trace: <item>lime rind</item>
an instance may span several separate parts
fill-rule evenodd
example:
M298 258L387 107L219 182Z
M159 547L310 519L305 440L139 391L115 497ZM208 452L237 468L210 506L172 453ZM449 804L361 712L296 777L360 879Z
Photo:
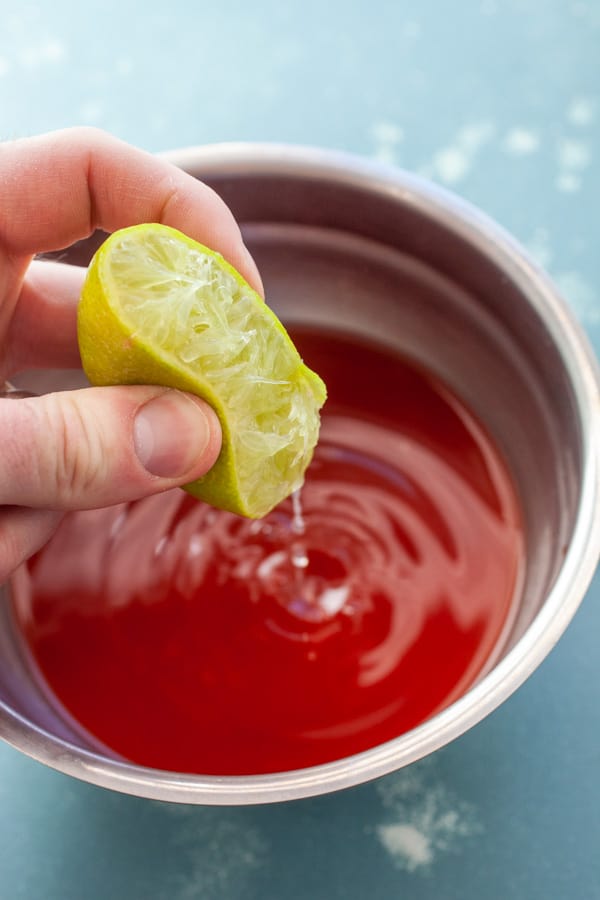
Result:
M103 244L89 270L88 289L83 292L79 320L80 344L86 372L95 384L146 379L196 392L213 405L223 425L224 447L215 468L187 488L215 505L258 518L301 485L318 438L320 409L327 395L322 381L303 361L277 317L244 280L222 257L167 226L144 225L118 231ZM101 335L89 334L109 316L113 332L116 320L125 339L120 346L100 350ZM99 305L98 293L103 315L92 315Z

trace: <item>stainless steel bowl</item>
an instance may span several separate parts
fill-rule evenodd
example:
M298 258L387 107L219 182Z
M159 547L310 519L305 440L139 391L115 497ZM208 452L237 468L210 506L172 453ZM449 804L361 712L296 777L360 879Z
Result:
M585 593L600 553L600 418L598 370L586 339L550 282L511 238L485 216L457 198L410 175L336 153L287 146L242 144L195 148L168 153L169 159L212 185L232 208L263 274L269 302L285 320L330 325L365 334L419 360L447 381L484 421L504 453L514 476L524 513L528 559L518 607L510 629L484 676L458 701L414 730L365 752L324 765L291 772L245 777L207 777L152 770L123 762L95 746L57 713L28 663L13 620L8 595L0 605L0 734L11 744L44 763L89 782L144 797L190 803L245 804L287 800L345 788L398 769L445 745L494 710L533 672L563 633ZM75 383L80 376L44 372L25 381L24 387L42 390ZM86 262L98 241L96 237L69 249L72 262Z

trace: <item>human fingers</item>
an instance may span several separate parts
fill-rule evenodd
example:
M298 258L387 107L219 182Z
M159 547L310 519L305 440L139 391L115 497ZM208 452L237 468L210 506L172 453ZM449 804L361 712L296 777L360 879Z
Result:
M116 386L84 389L18 400L0 399L0 430L3 435L3 449L0 455L0 504L56 509L96 508L151 495L196 479L205 474L216 461L221 446L221 431L216 413L203 401L186 393L155 386Z
M5 372L8 376L24 368L75 368L81 365L77 341L77 306L86 269L57 262L39 260L31 263L22 286L18 301L15 305L6 340L6 365Z
M30 509L19 507L0 507L0 584L4 582L17 567L45 544L56 528L63 514L59 511Z
M10 254L18 256L63 248L101 228L109 232L126 226L147 222L158 222L172 226L221 253L262 294L262 285L257 269L243 242L239 228L230 210L212 189L168 162L127 144L104 132L87 128L74 128L0 145L0 241Z

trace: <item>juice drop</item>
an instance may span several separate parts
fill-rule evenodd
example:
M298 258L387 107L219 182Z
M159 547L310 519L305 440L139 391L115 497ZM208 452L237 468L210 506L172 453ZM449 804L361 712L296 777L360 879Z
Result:
M262 520L250 521L208 507L177 491L124 506L69 515L49 544L29 563L29 587L15 597L15 611L33 660L62 710L120 756L147 766L183 772L223 775L265 773L304 767L344 757L397 737L444 708L468 689L490 661L510 623L523 556L523 536L517 499L506 467L483 426L441 382L394 352L341 334L302 329L292 335L306 361L324 377L329 391L320 440L303 488Z

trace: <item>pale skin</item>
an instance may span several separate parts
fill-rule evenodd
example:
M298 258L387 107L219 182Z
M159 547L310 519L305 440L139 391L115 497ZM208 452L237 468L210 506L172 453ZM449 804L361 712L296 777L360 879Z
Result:
M59 263L32 259L35 254L61 249L101 228L107 232L146 221L169 224L219 252L262 294L260 277L230 210L210 188L166 162L94 129L71 129L0 145L0 384L27 368L74 368L80 365L76 334L76 308L85 270ZM118 386L86 389L23 399L0 399L0 582L48 540L66 511L106 506L148 496L199 478L214 464L220 450L221 434L217 416L201 399L156 386Z

